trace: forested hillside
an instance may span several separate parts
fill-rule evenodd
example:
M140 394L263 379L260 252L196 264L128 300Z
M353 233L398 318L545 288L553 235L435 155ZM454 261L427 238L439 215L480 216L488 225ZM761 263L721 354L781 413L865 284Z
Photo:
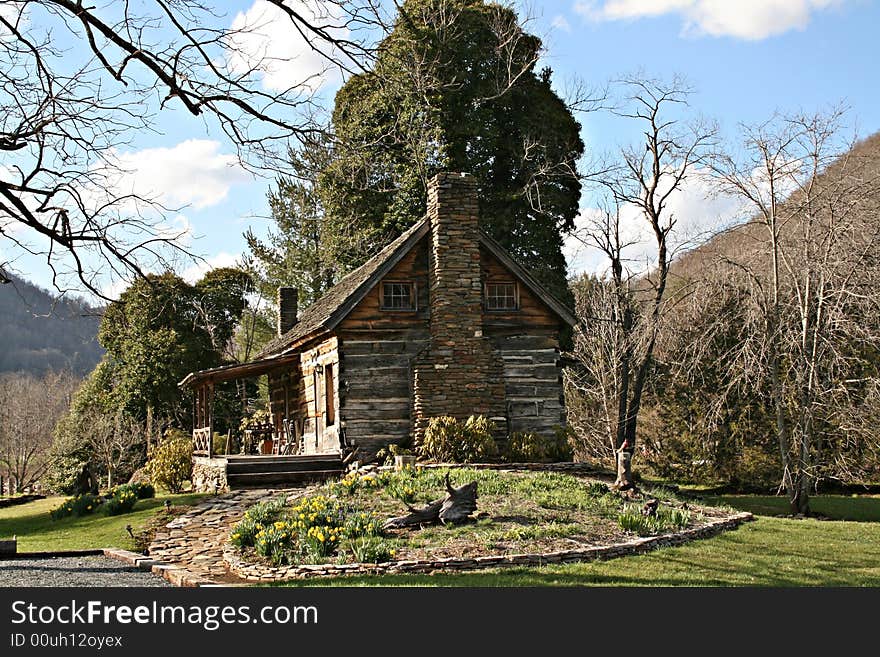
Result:
M70 297L58 298L52 294L22 279L11 276L13 282L0 286L0 372L25 372L39 374L52 370L68 369L77 374L84 374L92 370L99 360L103 352L96 338L101 310L90 307L82 300Z

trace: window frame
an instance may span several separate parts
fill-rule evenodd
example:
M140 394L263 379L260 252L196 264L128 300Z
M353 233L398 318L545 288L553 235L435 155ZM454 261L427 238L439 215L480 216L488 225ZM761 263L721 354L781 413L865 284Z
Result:
M506 313L519 311L521 307L520 291L518 282L515 280L505 280L496 280L486 281L484 285L484 309L490 313ZM491 308L489 303L490 293L489 295L490 286L500 286L503 285L509 285L513 286L514 307Z
M418 311L418 287L416 281L412 280L402 280L390 279L382 281L379 287L379 309L384 312L395 312L412 313ZM393 307L385 305L385 285L407 285L410 289L410 296L412 304L410 307Z

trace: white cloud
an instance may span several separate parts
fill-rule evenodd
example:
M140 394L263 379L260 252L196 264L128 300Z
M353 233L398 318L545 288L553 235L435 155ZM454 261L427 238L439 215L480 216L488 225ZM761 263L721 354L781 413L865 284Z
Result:
M331 66L325 57L314 49L298 30L290 18L282 9L263 0L256 0L248 10L237 14L231 26L236 33L231 41L226 63L234 74L243 75L252 70L258 71L262 78L263 87L270 91L283 91L293 87L301 87L314 93L326 83L339 78L339 71ZM333 3L324 3L317 0L288 0L285 4L311 24L323 27L334 38L346 38L349 31L343 27L338 6ZM320 42L315 35L307 34L310 41L328 54L335 54L328 44Z
M723 227L742 217L745 209L742 201L737 196L713 194L714 186L707 172L695 171L683 183L680 189L670 195L666 211L668 216L674 217L676 225L669 237L670 250L675 252L692 247ZM576 220L576 229L565 239L564 250L570 275L589 273L603 276L607 273L608 263L603 253L593 246L588 246L586 234L597 219L601 217L601 211L596 208L584 208ZM653 236L646 221L635 206L624 206L621 210L621 240L629 245L624 250L624 257L631 273L641 273L655 266Z
M687 35L728 36L748 40L760 40L795 29L802 30L806 28L813 13L842 4L843 0L614 0L596 1L578 1L574 7L575 12L593 21L631 20L673 14L680 16L683 21L682 32Z
M219 252L184 269L180 274L183 279L192 284L201 279L207 272L217 268L230 267L235 267L238 261L240 256L226 252Z
M211 140L190 139L171 147L150 148L137 151L111 153L108 159L114 166L107 172L106 191L109 199L127 195L134 195L159 202L168 207L189 206L200 209L216 205L224 201L233 185L251 181L252 177L240 165L235 155L220 152L221 142Z
M571 27L567 19L563 15L559 14L554 17L551 22L551 26L556 29L560 30L567 33L571 33Z

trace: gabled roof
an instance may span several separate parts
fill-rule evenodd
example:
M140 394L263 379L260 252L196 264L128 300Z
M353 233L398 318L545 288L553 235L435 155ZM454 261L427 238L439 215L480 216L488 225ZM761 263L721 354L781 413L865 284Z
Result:
M543 302L570 326L574 326L579 322L571 310L528 273L526 269L517 263L507 250L487 234L481 230L479 238L480 244L488 250Z
M430 226L428 217L423 218L360 267L352 271L326 292L321 298L304 310L295 326L285 334L270 341L258 355L257 359L279 356L306 340L322 333L332 331L380 280L389 273L417 242L428 234ZM566 323L572 326L578 322L572 311L556 298L524 269L501 245L481 230L479 236L479 243L489 251L541 300Z
M206 379L218 381L245 376L253 376L283 364L298 346L322 334L333 330L383 277L387 275L414 246L420 240L428 234L430 226L428 218L424 217L365 263L345 276L318 300L304 310L295 326L283 335L275 338L268 343L252 362L209 369L189 374L179 385L192 385ZM570 325L574 325L578 322L571 310L558 300L538 282L499 244L481 230L478 242L506 267L530 290L564 321Z
M428 218L424 217L365 263L345 276L319 299L305 309L300 316L296 325L283 335L275 338L269 342L257 356L258 359L283 353L286 349L316 334L332 330L363 298L375 284L391 270L429 230Z

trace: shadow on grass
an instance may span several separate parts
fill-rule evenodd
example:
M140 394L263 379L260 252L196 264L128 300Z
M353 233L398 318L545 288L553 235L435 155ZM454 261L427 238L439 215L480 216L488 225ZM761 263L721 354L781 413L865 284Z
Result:
M810 506L813 514L823 519L859 522L880 522L880 497L868 496L855 497L838 495L823 495L810 498ZM780 517L790 516L790 510L787 498L783 496L737 495L703 497L707 504L725 504L740 510L752 512L757 515Z

